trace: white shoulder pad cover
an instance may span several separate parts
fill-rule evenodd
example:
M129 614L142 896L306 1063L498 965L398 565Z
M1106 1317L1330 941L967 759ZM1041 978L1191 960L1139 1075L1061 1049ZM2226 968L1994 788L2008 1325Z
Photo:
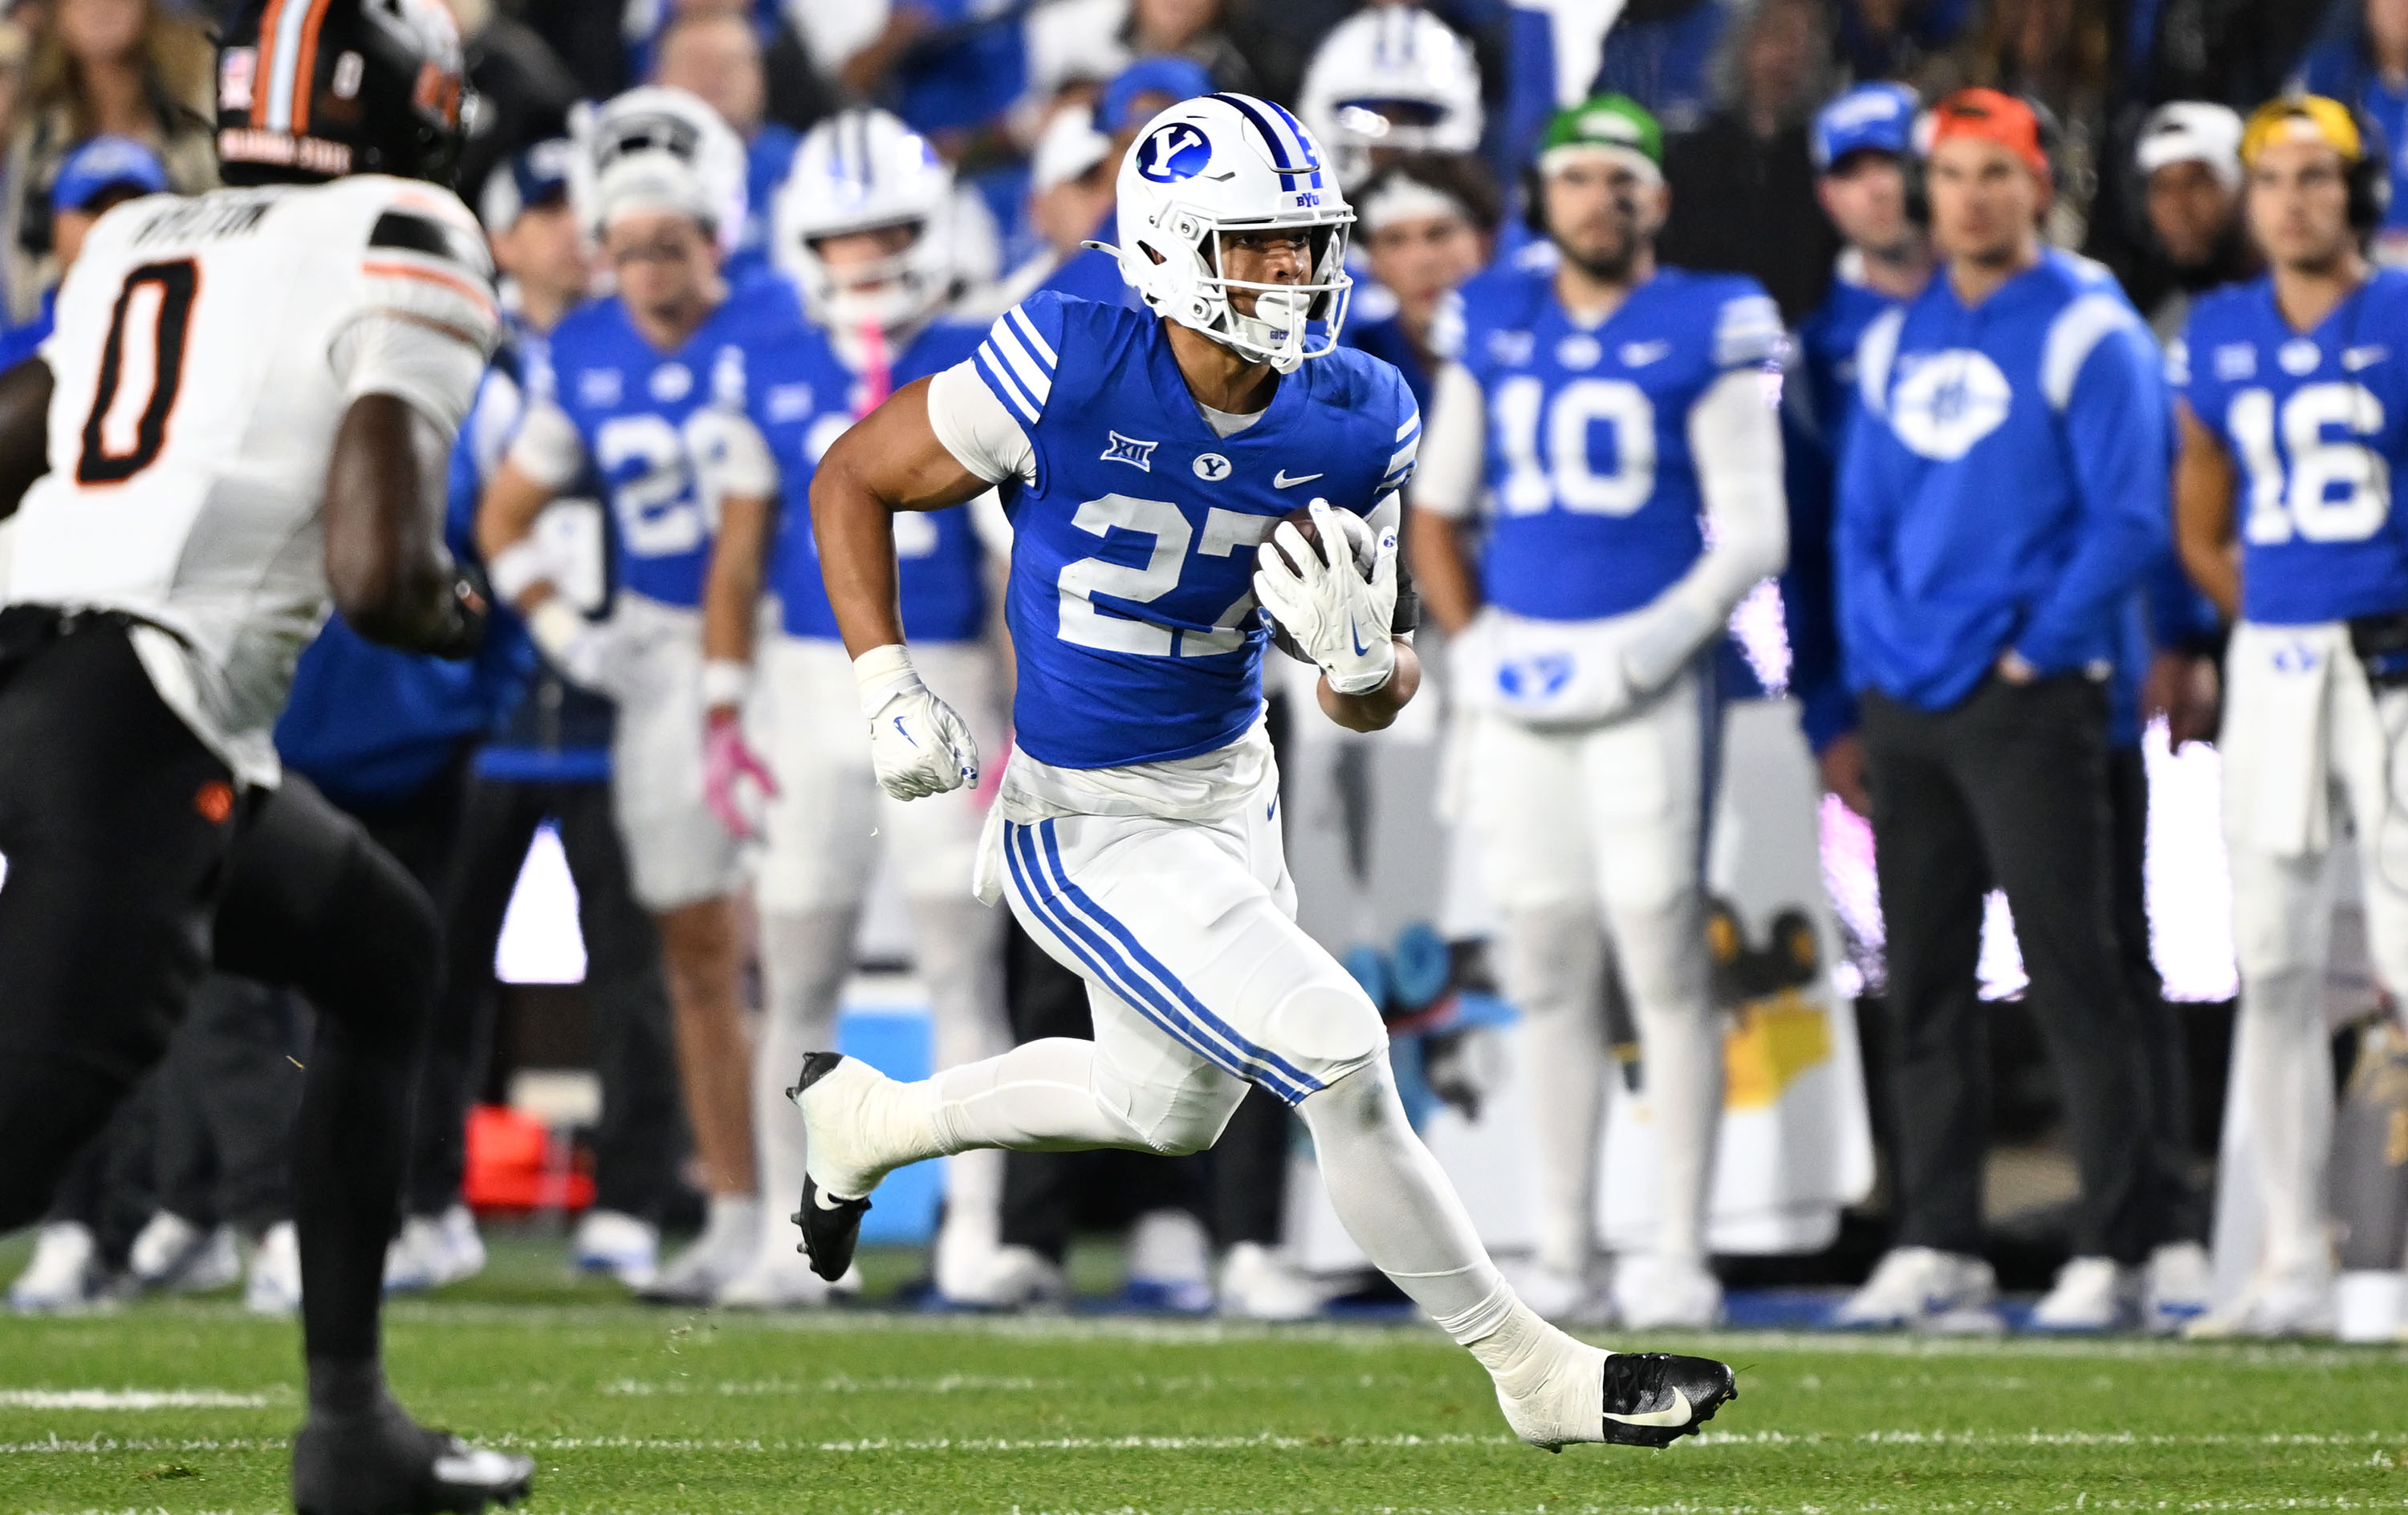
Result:
M499 309L494 294L494 270L481 229L455 196L433 186L385 180L365 217L365 242L361 250L358 314L387 313L440 329L489 356L500 339Z

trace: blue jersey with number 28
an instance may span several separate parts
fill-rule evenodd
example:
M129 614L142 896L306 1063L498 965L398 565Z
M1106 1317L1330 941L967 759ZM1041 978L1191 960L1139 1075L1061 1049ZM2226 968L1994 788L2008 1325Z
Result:
M2408 469L2408 272L2383 268L2342 303L2310 334L2294 333L2276 307L2269 277L2200 297L2172 361L2173 376L2200 423L2223 441L2238 473L2237 526L2243 551L2243 615L2263 624L2308 624L2408 608L2408 526L2391 507L2392 480Z
M1061 767L1094 768L1201 755L1239 740L1259 717L1265 628L1252 588L1257 548L1283 517L1315 497L1364 516L1410 478L1420 435L1420 414L1396 368L1343 347L1281 379L1269 407L1245 431L1217 437L1188 391L1158 317L1121 307L1039 293L996 320L973 359L979 377L1025 427L1036 451L1035 480L1001 486L1015 534L1006 610L1018 662L1016 739L1035 759Z
M643 339L616 296L585 305L562 322L551 339L551 366L555 402L575 424L595 472L603 481L623 588L672 607L697 607L716 521L698 486L684 424L708 405L741 407L748 346L771 338L799 320L783 284L767 277L741 282L679 350L663 354Z

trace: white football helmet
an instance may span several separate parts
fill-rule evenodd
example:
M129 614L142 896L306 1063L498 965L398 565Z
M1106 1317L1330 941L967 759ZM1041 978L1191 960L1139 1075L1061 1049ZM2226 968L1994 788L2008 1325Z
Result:
M1484 121L1480 76L1469 43L1439 19L1418 7L1373 6L1336 26L1317 50L1302 81L1300 113L1332 154L1341 184L1351 191L1371 173L1373 150L1468 153L1477 150Z
M950 297L956 276L953 171L924 138L882 108L848 108L814 126L804 139L773 202L773 262L797 284L808 315L819 324L846 330L872 324L891 334L920 324ZM914 228L912 241L894 254L838 275L822 259L815 243L829 236L896 226Z
M1285 107L1247 95L1218 93L1181 102L1154 117L1132 142L1117 175L1117 254L1123 277L1153 310L1285 374L1335 349L1354 282L1345 270L1346 236L1354 215L1312 134ZM1286 285L1237 281L1222 276L1222 237L1226 233L1271 228L1303 228L1311 238L1312 264L1305 282ZM1231 303L1231 291L1255 292L1255 313L1243 315Z
M582 104L571 112L571 135L582 150L572 157L571 194L588 232L598 240L612 219L629 210L665 210L690 215L710 227L724 256L734 251L748 212L748 165L743 144L714 110L690 92L647 85L624 93L597 107Z

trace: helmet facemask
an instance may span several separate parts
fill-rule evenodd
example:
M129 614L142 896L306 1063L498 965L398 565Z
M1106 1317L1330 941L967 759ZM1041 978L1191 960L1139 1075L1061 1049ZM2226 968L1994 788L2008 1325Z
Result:
M1166 248L1140 237L1135 254L1163 261L1182 257L1194 263L1189 296L1182 307L1160 307L1162 313L1254 361L1264 362L1283 375L1336 349L1349 306L1354 280L1345 268L1345 249L1354 213L1341 206L1326 211L1238 222L1217 222L1173 205L1165 218ZM1226 277L1226 236L1259 230L1296 230L1307 235L1310 254L1306 279L1293 284L1243 280ZM1233 294L1253 293L1254 313L1240 312Z

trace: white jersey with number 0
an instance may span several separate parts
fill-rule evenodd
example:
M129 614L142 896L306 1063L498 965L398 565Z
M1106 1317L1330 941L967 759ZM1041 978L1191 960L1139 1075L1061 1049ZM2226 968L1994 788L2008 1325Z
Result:
M128 611L159 630L136 632L136 645L164 699L250 781L273 783L277 771L268 734L288 693L293 665L324 616L327 596L320 512L334 436L351 402L369 393L399 394L446 430L457 429L498 333L490 262L478 223L452 193L430 184L366 175L318 186L226 190L190 199L152 195L112 210L94 228L57 299L55 332L40 350L55 381L49 415L49 473L28 492L18 516L5 601Z

